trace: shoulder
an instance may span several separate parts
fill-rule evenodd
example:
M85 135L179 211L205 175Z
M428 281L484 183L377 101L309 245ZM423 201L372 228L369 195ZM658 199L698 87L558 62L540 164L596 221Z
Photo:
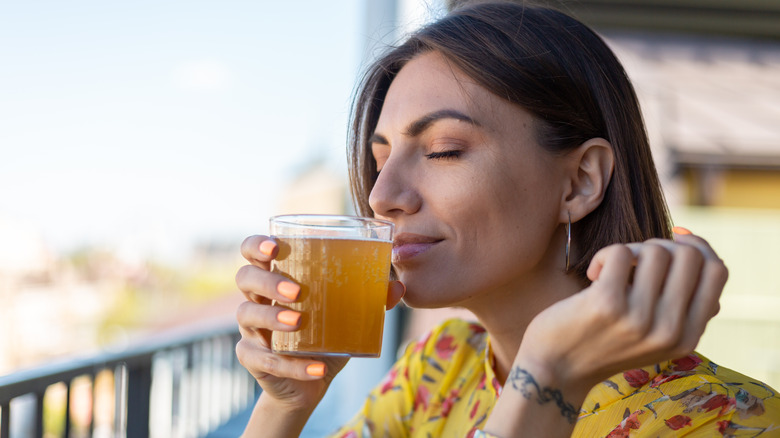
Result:
M773 388L759 380L715 363L703 355L695 352L685 357L673 360L650 382L650 387L657 387L669 382L679 379L685 379L689 385L698 386L702 383L725 389L724 391L744 394L751 393L767 399L779 397Z
M696 353L685 358L672 361L678 369L686 369L692 367L695 372L690 378L690 386L696 389L688 396L689 407L695 404L697 409L705 408L709 410L718 409L722 412L731 414L730 421L734 425L738 424L761 423L769 420L780 427L780 396L774 388L761 381L717 364L700 354ZM694 383L700 380L709 383L706 388Z
M671 365L666 372L662 373L655 385L659 388L667 382L670 396L677 399L683 409L682 415L707 414L717 418L717 430L725 436L730 436L737 431L750 431L753 436L761 436L765 433L777 433L780 429L780 397L775 389L761 381L715 363L699 353L695 353L683 358L671 361ZM680 382L675 386L676 376L680 376Z
M639 436L666 436L673 433L695 433L729 436L750 432L750 436L758 437L769 436L780 431L780 398L775 390L765 383L717 364L700 354L694 353L685 357L648 367L626 371L609 379L594 389L583 407L587 411L580 413L579 436L590 436L594 434L622 436L635 429Z

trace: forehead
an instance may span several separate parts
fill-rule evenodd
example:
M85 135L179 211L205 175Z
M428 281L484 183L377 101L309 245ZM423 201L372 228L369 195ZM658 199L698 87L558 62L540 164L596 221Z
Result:
M474 94L468 90L477 87L473 80L452 66L443 56L436 52L429 52L418 55L411 60L401 69L392 82L388 90L382 109L381 115L385 118L396 115L426 112L432 107L446 107L463 111L468 109L467 95Z
M416 56L401 69L392 82L385 97L377 126L377 132L387 129L393 129L432 112L447 109L455 110L467 115L478 122L487 130L491 130L529 125L532 119L530 114L519 106L497 96L489 91L456 67L438 52L428 52Z

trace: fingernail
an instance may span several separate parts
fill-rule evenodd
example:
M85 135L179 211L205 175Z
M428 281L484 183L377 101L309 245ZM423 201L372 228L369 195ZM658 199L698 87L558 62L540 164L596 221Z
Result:
M311 364L306 367L306 373L311 376L320 377L324 376L325 372L325 365L321 363L314 363L316 364Z
M277 246L276 243L271 240L265 240L260 244L259 249L262 254L269 256L271 256L274 250Z
M296 300L300 291L300 286L296 284L287 281L283 281L278 284L277 289L278 293L282 295L292 301Z
M290 310L285 310L277 313L277 320L282 323L291 326L296 326L300 319L301 314L298 312Z
M692 234L692 232L685 228L677 226L676 226L672 228L673 233L680 235L688 235Z

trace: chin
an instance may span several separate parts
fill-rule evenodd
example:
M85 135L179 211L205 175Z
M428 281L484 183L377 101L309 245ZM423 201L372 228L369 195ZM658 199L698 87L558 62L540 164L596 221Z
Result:
M406 305L411 308L420 309L434 309L446 307L450 307L456 304L453 300L451 296L436 293L436 291L451 290L443 286L433 287L417 287L404 283L407 289L402 301Z
M419 300L417 299L404 297L401 301L408 307L416 309L433 309L443 307L447 307L443 305L438 305L429 301L425 300Z

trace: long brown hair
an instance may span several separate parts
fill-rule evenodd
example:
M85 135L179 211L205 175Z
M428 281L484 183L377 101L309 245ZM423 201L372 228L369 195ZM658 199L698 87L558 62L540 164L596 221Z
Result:
M561 12L549 8L508 3L484 3L455 10L442 19L423 28L376 61L367 71L358 89L352 110L352 122L349 146L350 176L353 200L362 215L373 215L367 199L378 174L368 140L373 133L390 83L405 64L419 53L435 51L445 56L451 63L494 94L529 111L534 116L537 142L551 153L564 153L595 137L606 138L613 147L615 159L614 171L603 201L593 212L572 226L572 244L578 259L572 260L571 268L584 282L587 267L596 251L612 243L641 241L654 237L671 238L671 222L653 160L635 92L621 64L603 40L587 26Z

